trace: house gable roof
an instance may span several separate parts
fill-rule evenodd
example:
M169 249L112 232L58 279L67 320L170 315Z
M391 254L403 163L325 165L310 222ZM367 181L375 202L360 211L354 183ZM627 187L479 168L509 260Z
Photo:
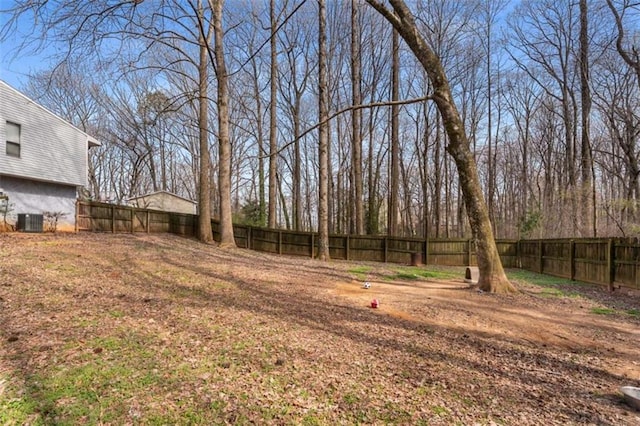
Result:
M127 200L132 201L133 201L146 198L151 197L155 195L165 194L194 204L195 205L197 205L197 202L184 197L182 197L171 192L163 190L158 190L160 191L156 191L145 194L139 196L131 197Z
M44 111L51 116L84 135L87 139L89 147L100 146L101 144L98 140L75 126L43 106L38 103L10 85L4 81L0 79L0 85L4 86L16 95L23 98L25 100L30 104Z

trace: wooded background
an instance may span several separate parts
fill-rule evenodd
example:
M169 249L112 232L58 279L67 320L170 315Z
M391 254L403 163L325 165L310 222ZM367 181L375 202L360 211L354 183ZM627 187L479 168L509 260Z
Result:
M103 146L91 150L87 198L117 202L155 190L167 190L195 201L200 187L201 130L213 140L218 136L218 100L215 93L221 75L201 72L226 57L225 83L228 87L231 207L236 222L301 231L317 230L319 177L317 1L227 2L221 10L224 39L218 40L225 54L210 60L216 1L133 1L110 7L93 2L62 1L48 4L19 0L3 10L10 17L0 32L5 40L18 30L24 37L19 49L58 46L62 51L48 70L30 74L21 90L101 141ZM411 2L412 10L426 40L442 59L476 159L492 224L497 238L640 236L640 146L640 45L637 5L628 0L580 1L429 0ZM445 152L448 138L433 103L425 99L391 108L385 102L425 98L432 87L420 65L384 19L363 1L327 1L326 75L329 116L345 110L328 122L329 228L331 233L384 234L421 238L470 237L469 227L452 159ZM210 191L212 217L220 217L219 171L221 162L217 144L208 142L213 161L205 166L211 181ZM207 97L208 126L200 126L201 94ZM351 105L374 105L351 112Z

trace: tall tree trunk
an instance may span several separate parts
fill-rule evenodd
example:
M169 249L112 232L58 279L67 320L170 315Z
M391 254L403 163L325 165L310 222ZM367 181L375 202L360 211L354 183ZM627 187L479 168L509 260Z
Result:
M285 195L282 189L282 180L278 173L277 175L278 193L280 201L282 213L284 217L285 223L285 229L291 229L291 225L288 211L286 203Z
M295 110L293 118L293 122L294 150L293 194L294 198L293 203L293 211L294 229L298 231L302 230L303 226L302 220L303 206L301 183L302 174L301 173L301 154L299 137L300 133L300 99L296 94L295 105Z
M198 95L198 102L199 106L198 113L199 141L200 158L199 165L199 194L198 239L203 242L207 243L213 240L211 221L210 174L209 176L210 162L208 120L208 42L205 38L203 27L201 26L199 41L199 53L198 76L199 80ZM202 5L199 1L198 8L198 18L201 25L205 22Z
M231 147L229 135L228 78L225 60L223 39L224 33L222 25L222 14L223 0L215 0L213 10L213 22L215 37L215 51L217 86L218 124L219 158L219 183L220 205L220 247L236 247L233 230L231 202Z
M530 119L531 115L527 109L526 115L525 130L522 142L522 172L521 176L522 206L521 217L525 219L529 212L530 208L529 203L529 172L528 168L529 162L530 124Z
M566 174L568 178L567 186L568 196L570 200L570 212L577 212L576 187L576 169L575 165L576 161L576 141L574 137L574 132L575 122L573 118L571 102L568 84L565 78L563 82L562 93L562 108L563 120L565 125L564 130L564 135L566 142L565 153L566 151L565 162ZM581 226L579 214L568 215L572 218L571 229L571 234L576 235L579 231Z
M583 235L596 237L596 223L595 212L592 195L593 182L592 169L593 164L590 140L590 123L591 95L589 81L589 63L588 18L588 11L587 0L580 0L580 65L581 99L581 172L582 181L581 196L581 205L583 209Z
M318 99L319 107L319 121L321 124L318 131L319 135L319 190L318 213L318 259L325 261L330 259L329 244L329 222L328 211L329 207L328 190L329 183L328 164L328 125L327 121L328 113L328 94L326 76L326 13L325 0L318 0L318 14L319 24L318 47L318 67L319 95Z
M434 191L433 210L434 218L435 238L439 238L441 236L442 210L442 163L441 159L442 153L442 133L440 120L441 120L440 114L436 115L435 128L436 134L435 138L434 161Z
M275 8L275 0L270 0L270 23L271 27L270 50L270 116L269 139L269 190L268 213L268 228L276 228L276 213L277 201L276 203L277 187L276 177L277 169L277 153L276 126L277 112L276 108L277 90L277 72L276 29L277 26Z
M329 233L335 233L335 226L336 216L334 199L335 201L335 182L333 178L335 176L333 172L333 164L331 160L332 156L332 146L329 140L329 136L333 132L331 127L332 123L329 121L326 126L327 144L327 170L328 192L328 207L327 212ZM325 105L326 107L326 112L325 117L328 117L328 106L330 103L330 98L327 84L327 92ZM327 66L324 70L328 70Z
M390 175L389 194L388 217L388 229L387 234L393 236L398 236L400 223L399 212L399 111L399 105L393 104L391 108L391 154ZM392 102L397 102L399 98L399 38L397 30L393 30L392 41L392 81L391 96Z
M362 153L361 120L362 114L360 109L354 109L352 112L352 178L354 230L357 235L364 234L363 180L362 163ZM358 10L359 0L351 0L351 66L352 102L353 106L362 104L361 86L360 88L362 75L361 70L360 37L359 15Z
M487 202L488 206L489 217L493 226L495 226L495 211L494 207L495 189L495 185L496 181L495 176L496 171L495 167L492 138L493 112L492 106L493 102L492 95L492 85L491 50L492 46L491 35L492 35L490 14L487 14L486 42L487 44L486 52L487 56L486 58L487 98L487 132L488 154L487 162L488 166L488 183L487 194L488 198ZM475 142L474 144L474 154L475 152Z
M253 84L253 93L256 103L255 108L256 132L256 136L258 148L258 190L258 222L259 226L265 226L267 222L265 184L265 155L266 153L264 135L263 131L264 127L262 99L260 93L260 82L258 77L259 73L256 61L252 61L253 73L254 77L252 82Z
M367 234L374 235L378 233L378 213L376 195L376 181L375 176L378 169L374 169L375 165L374 158L374 148L373 116L371 115L369 120L368 143L368 177L367 181L368 185L367 214Z
M167 166L166 162L168 155L166 151L164 142L161 136L160 143L160 159L161 163L160 167L161 175L161 187L163 191L168 191ZM173 188L170 192L176 192ZM171 160L169 160L169 161L171 165Z
M424 129L421 141L416 140L415 145L415 151L420 154L419 169L420 179L422 194L422 209L421 213L422 233L422 237L426 239L431 237L430 233L431 229L430 227L431 217L429 206L429 177L430 171L428 162L429 152L429 138L431 126L429 116L429 109L426 101L424 107Z
M420 35L411 12L402 0L389 0L393 7L394 11L389 10L376 0L366 0L389 21L403 38L427 73L432 83L434 91L433 98L440 112L449 140L447 151L455 161L471 228L476 239L477 257L480 275L478 284L481 289L489 292L504 293L516 291L505 275L495 242L487 209L479 182L476 164L467 139L463 124L453 99L447 78L439 58Z
M404 162L400 162L400 172L402 180L402 184L404 197L403 204L403 209L401 213L401 221L400 234L403 236L409 235L410 236L415 236L416 234L414 226L414 222L412 204L412 193L409 172Z
M450 174L449 172L450 162L445 158L443 158L444 176L444 215L445 213L444 222L444 237L448 238L452 237L450 233L452 228L450 226L452 210L451 209L451 179L449 178Z

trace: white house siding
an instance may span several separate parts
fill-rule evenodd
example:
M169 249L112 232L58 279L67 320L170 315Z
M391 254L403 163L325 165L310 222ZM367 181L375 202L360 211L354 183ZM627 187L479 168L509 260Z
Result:
M61 218L58 222L57 230L62 231L74 231L75 227L75 206L77 195L77 190L75 186L64 185L2 176L0 179L0 185L5 193L9 195L9 200L10 212L8 216L8 223L16 224L17 215L22 213L31 214L42 214L46 211L57 213L66 213L65 217Z
M87 180L88 145L90 140L89 136L4 83L0 80L0 175L8 175L75 186L86 186ZM19 158L6 155L6 121L21 125L21 153Z

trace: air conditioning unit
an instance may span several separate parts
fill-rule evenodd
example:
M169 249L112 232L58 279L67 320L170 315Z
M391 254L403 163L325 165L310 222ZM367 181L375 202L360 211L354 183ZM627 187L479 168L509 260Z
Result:
M17 231L39 233L43 232L43 214L18 214Z

